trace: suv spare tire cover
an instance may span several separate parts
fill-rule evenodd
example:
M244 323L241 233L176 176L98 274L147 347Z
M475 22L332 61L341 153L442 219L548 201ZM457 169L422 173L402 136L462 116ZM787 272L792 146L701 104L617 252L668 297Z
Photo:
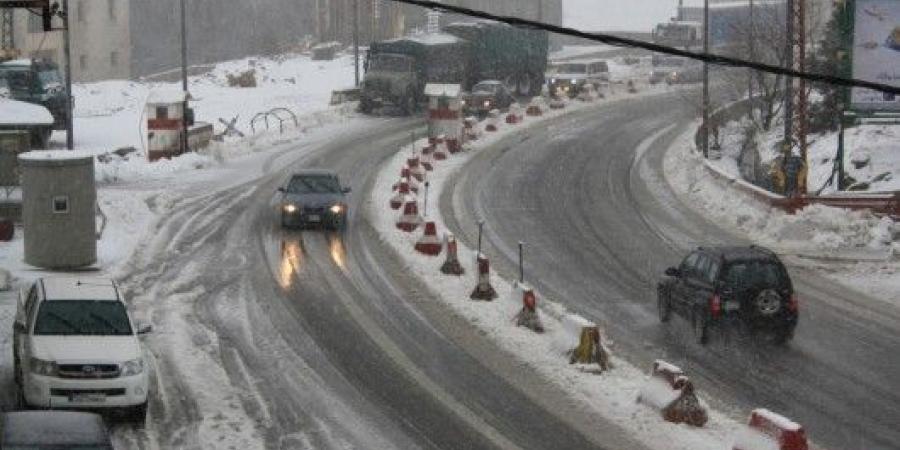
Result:
M771 316L776 314L782 309L782 301L781 297L777 291L773 289L764 289L754 298L753 305L755 312L764 316Z

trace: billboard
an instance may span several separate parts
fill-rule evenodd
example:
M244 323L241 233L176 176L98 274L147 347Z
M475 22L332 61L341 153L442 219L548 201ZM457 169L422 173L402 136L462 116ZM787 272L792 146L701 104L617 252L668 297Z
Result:
M854 78L900 87L900 0L855 0L852 58L852 72ZM856 110L881 111L900 111L900 96L859 88L853 88L851 96L851 107Z

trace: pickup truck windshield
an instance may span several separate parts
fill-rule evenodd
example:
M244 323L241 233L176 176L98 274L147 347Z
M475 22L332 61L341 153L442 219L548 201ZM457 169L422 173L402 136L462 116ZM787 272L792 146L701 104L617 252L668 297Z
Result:
M132 330L125 307L121 302L115 301L80 300L60 300L56 301L45 301L40 306L34 328L34 335L132 335Z
M558 73L569 74L582 74L587 73L587 66L583 64L565 64L559 66Z

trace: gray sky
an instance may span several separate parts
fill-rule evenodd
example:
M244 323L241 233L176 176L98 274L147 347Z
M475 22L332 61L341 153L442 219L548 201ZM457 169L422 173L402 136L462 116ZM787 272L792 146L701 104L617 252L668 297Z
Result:
M644 31L649 32L655 24L665 21L676 14L677 0L563 0L563 25L589 31L603 31L607 30L624 31Z

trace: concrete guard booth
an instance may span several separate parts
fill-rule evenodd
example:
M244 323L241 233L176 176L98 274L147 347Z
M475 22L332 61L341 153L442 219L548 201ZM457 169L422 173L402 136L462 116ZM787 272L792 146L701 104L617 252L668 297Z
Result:
M425 94L428 99L428 132L429 142L435 143L440 136L444 137L449 151L454 152L459 150L462 140L463 121L462 116L462 90L460 84L447 84L427 83L425 89Z
M170 158L182 154L182 138L185 101L191 99L185 92L177 90L157 90L151 92L146 102L147 131L148 141L148 160L153 161L163 158ZM193 109L187 108L188 144L190 150L196 150L207 146L212 138L213 132L212 124L201 122L194 123Z
M97 195L94 177L94 158L92 154L74 151L56 150L27 152L19 155L22 180L22 221L24 229L24 260L30 265L50 269L71 269L92 265L97 259L96 202Z

